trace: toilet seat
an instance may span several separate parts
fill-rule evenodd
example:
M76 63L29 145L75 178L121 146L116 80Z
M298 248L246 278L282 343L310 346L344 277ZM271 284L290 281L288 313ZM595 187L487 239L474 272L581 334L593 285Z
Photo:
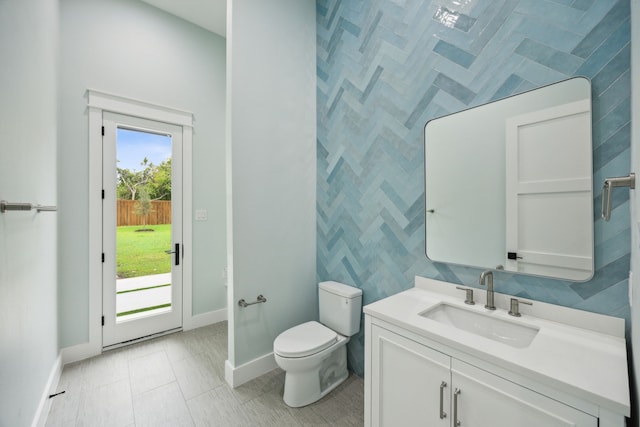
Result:
M299 325L289 329L280 334L274 341L274 351L282 357L299 358L311 355L328 348L336 342L338 337L337 333L316 321L311 321Z

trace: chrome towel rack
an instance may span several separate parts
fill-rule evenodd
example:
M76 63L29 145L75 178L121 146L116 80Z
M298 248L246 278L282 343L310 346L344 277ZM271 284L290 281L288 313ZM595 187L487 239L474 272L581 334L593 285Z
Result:
M602 210L601 217L606 221L610 220L612 208L612 196L613 188L618 187L628 187L631 189L635 189L635 173L631 173L625 177L620 177L608 178L604 180L602 192Z
M57 211L57 206L46 206L38 204L26 203L15 203L9 202L5 200L0 200L0 212L3 213L7 211L27 211L36 210L37 212L48 211Z
M240 299L238 302L238 305L242 307L246 307L252 305L260 303L266 303L267 301L267 299L262 295L258 295L256 301L249 303L247 303L244 299Z

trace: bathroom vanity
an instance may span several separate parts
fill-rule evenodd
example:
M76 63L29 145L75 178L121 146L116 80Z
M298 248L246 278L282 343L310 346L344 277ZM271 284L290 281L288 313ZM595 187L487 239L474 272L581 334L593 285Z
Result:
M450 283L416 277L415 288L365 306L365 426L434 426L491 427L510 426L549 427L556 426L623 427L630 410L624 320L540 302L518 307L522 317L510 316L511 296L495 293L496 311L484 309L485 292L475 289L475 305L465 304L465 293Z

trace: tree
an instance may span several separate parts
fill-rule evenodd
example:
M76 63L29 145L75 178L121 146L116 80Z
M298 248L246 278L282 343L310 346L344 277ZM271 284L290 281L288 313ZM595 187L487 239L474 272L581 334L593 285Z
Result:
M148 195L151 200L171 200L171 159L165 160L157 167L145 157L140 164L143 168L141 171L131 170L124 168L117 168L117 198L131 200L136 200L140 197L139 193L141 188L145 187Z
M139 189L139 200L136 201L134 207L136 215L143 216L143 230L147 231L146 225L147 215L153 211L153 207L147 190L144 186Z
M145 157L140 164L144 168L140 171L132 171L128 169L116 168L118 180L118 196L125 199L136 200L136 195L140 187L147 185L152 176L153 164Z
M149 193L152 200L171 200L171 189L172 169L171 158L162 162L158 166L154 166L151 172L151 179L148 186Z
M133 171L133 172L128 169L117 168L117 198L120 199L131 200L135 200L137 194L139 177L136 176L137 172Z

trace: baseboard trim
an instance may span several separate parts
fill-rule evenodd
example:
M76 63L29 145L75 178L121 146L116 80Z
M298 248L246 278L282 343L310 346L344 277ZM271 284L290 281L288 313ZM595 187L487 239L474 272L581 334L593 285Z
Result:
M237 387L251 380L267 373L277 368L277 365L273 354L272 352L239 366L234 368L229 360L225 360L225 381L233 388Z
M61 351L61 357L63 366L67 364L83 360L92 357L96 356L102 353L101 345L97 344L87 343L83 343L72 346L63 348Z
M32 427L44 427L46 423L47 418L51 405L51 400L49 396L55 392L59 382L62 370L62 358L60 353L53 364L53 365L46 384L32 423Z
M101 342L93 343L89 342L63 348L61 352L61 356L62 366L96 356L102 353ZM183 330L190 330L227 320L227 308L204 313L189 317L185 317L183 323Z
M227 309L225 308L200 314L189 317L185 316L183 320L183 330L185 331L195 329L201 327L206 326L227 320Z

